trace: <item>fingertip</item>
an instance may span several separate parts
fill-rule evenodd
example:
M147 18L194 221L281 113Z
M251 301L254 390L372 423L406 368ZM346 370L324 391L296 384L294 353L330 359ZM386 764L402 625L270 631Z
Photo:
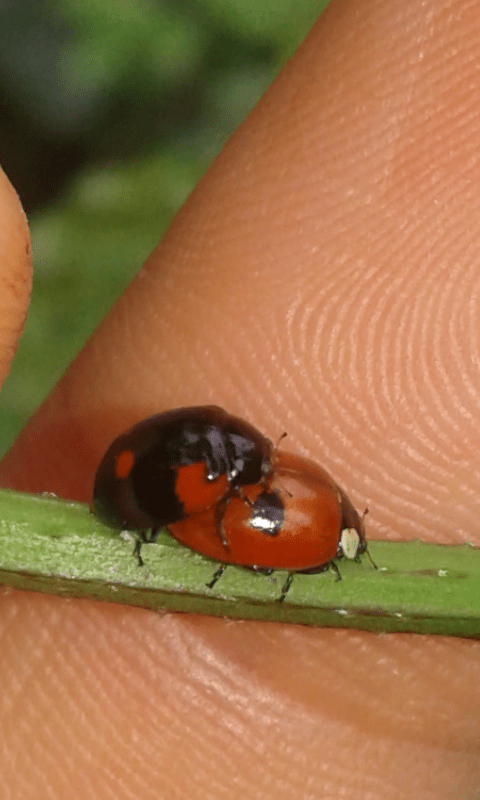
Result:
M30 238L27 220L18 196L4 172L0 168L0 384L3 382L8 372L22 332L30 297L32 272Z

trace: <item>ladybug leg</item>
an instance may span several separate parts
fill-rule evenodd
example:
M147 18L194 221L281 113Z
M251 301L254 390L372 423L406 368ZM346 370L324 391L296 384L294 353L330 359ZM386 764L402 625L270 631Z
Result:
M342 577L338 567L335 561L331 560L328 565L336 574L335 582L342 580Z
M285 599L288 593L295 574L294 572L289 572L285 581L282 587L281 593L279 597L277 598L277 602L284 602Z
M136 539L133 551L133 556L137 558L139 568L144 566L144 562L141 555L141 551L142 545L145 541L143 531Z
M215 521L217 532L223 546L227 549L229 549L229 543L227 539L223 523L224 517L229 504L234 497L238 497L244 501L249 507L253 507L254 503L247 498L242 488L231 484L229 492L217 505L215 509Z
M159 529L154 528L149 531L141 531L137 539L136 540L133 552L134 557L136 557L138 561L138 566L143 568L144 564L143 559L141 555L141 549L143 544L147 543L154 543L158 537Z
M225 549L229 549L229 543L226 537L223 521L227 508L232 498L232 495L229 495L222 501L218 503L215 509L215 522L217 533Z
M290 588L295 572L289 572L283 586L282 587L280 596L275 600L278 602L283 602ZM253 566L254 567L250 567L257 573L264 575L270 575L276 570L273 568L269 568Z
M212 589L213 587L216 583L223 575L225 571L227 565L222 563L219 567L214 573L211 580L210 581L206 583L206 587Z
M243 488L239 486L238 486L233 489L235 495L236 495L247 505L250 507L254 507L254 502L248 498L243 490ZM262 478L263 479L259 482L262 484L264 483L264 479ZM229 498L231 499L233 495Z
M372 565L374 569L378 570L379 569L377 565L373 560L371 556L369 551L368 546L367 546L364 551ZM356 559L354 560L358 560L360 563L360 554L358 554Z

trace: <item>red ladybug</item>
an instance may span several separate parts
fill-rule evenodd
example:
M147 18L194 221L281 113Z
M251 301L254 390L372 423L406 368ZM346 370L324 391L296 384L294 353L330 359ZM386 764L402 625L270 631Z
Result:
M223 516L231 498L242 493L244 487L265 483L272 472L273 447L271 442L245 421L229 414L217 406L202 406L173 410L148 418L117 438L108 449L97 470L94 486L93 509L102 520L113 527L144 531L152 531L179 521L194 517L208 509L214 509L216 533L221 538ZM136 551L141 564L139 541ZM153 540L154 534L148 540Z
M246 500L235 497L231 499L222 520L223 536L218 535L212 510L208 509L196 517L169 525L170 533L182 543L221 564L208 585L210 589L222 575L227 564L236 564L267 574L276 569L287 569L289 574L281 592L280 601L285 598L295 573L312 573L327 570L331 564L338 571L333 559L342 557L355 558L366 551L367 545L363 520L356 511L345 493L321 467L309 460L277 450L275 461L275 473L269 478L267 486L257 485L245 488Z

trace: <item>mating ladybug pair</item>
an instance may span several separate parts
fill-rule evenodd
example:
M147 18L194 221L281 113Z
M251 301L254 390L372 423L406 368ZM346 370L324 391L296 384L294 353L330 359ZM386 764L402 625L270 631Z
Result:
M210 589L221 576L227 564L235 564L268 574L277 568L289 572L279 600L284 600L295 572L310 573L324 571L331 565L339 572L333 559L337 557L356 558L368 549L363 521L343 491L323 469L309 460L278 450L251 425L215 406L176 409L148 418L117 438L106 452L96 473L93 506L98 516L110 526L141 532L135 551L141 564L141 543L154 541L159 530L166 526L178 541L221 564L208 585Z

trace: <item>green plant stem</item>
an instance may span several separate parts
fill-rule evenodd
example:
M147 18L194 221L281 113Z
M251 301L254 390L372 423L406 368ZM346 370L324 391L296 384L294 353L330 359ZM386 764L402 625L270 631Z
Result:
M359 629L381 632L410 632L480 638L480 549L467 545L449 547L412 541L404 543L372 541L369 550L379 569L375 570L365 555L360 563L343 560L339 563L342 579L337 581L331 571L313 575L296 575L286 601L279 604L278 597L287 573L278 571L269 577L238 567L229 567L212 590L205 586L218 565L180 545L165 531L155 544L144 545L142 552L145 564L141 569L132 554L136 534L120 533L102 525L86 505L66 501L50 496L36 496L1 490L0 495L0 583L7 587L128 604L156 610L162 609L229 617Z

